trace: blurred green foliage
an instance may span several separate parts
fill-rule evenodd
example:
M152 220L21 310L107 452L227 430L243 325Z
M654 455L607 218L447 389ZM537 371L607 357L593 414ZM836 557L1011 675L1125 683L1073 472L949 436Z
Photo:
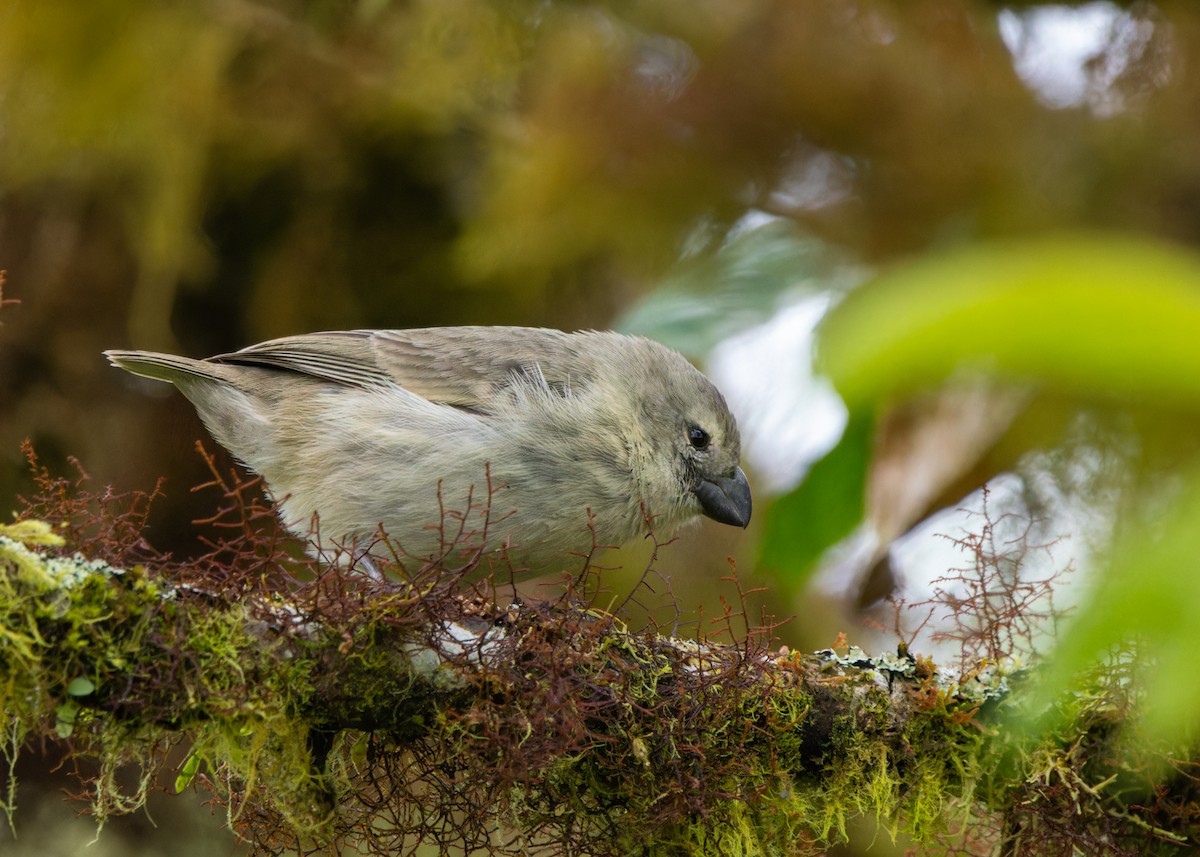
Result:
M801 232L793 221L777 219L736 229L714 252L686 255L667 275L658 281L653 291L616 319L614 329L653 338L700 360L723 339L771 317L783 303L805 294L839 292L853 284L861 275L827 244Z
M841 303L822 326L821 363L851 408L887 396L917 392L962 371L1015 382L1034 381L1073 393L1127 397L1129 401L1200 408L1200 254L1158 242L1112 234L1051 234L1028 239L978 245L928 255L886 273Z

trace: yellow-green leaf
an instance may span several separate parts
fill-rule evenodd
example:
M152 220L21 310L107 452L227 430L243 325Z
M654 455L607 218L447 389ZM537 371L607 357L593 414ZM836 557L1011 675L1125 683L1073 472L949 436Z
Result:
M1036 381L1052 387L1108 396L1115 394L1200 406L1200 254L1147 238L1091 233L1070 233L1046 237L981 244L926 257L891 270L849 296L828 318L819 332L821 365L851 407L936 383L960 371L980 370L993 376Z

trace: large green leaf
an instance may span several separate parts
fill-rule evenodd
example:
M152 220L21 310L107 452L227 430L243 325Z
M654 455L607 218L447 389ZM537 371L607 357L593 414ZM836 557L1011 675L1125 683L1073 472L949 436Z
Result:
M780 498L769 509L760 549L759 566L784 575L793 584L802 583L809 575L825 550L850 534L863 520L866 476L874 423L873 416L852 414L841 440L831 451L813 465L802 483L794 490Z
M965 369L1016 379L1029 379L1075 392L1157 399L1200 405L1200 255L1148 239L1102 234L1066 234L1052 237L979 245L925 258L890 271L851 295L831 313L819 332L821 366L851 407L937 382Z

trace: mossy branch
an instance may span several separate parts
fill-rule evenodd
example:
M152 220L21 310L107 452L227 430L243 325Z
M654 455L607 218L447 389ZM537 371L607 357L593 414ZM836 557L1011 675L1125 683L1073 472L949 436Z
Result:
M803 655L758 644L716 645L629 631L617 617L568 601L497 608L490 598L459 595L432 575L411 583L378 582L332 570L319 580L282 591L243 580L225 587L172 583L161 567L114 565L61 554L49 526L26 522L0 528L0 703L6 719L2 751L10 760L29 736L55 736L101 762L92 798L98 817L137 808L166 772L176 790L203 784L228 808L233 829L266 855L347 846L356 853L409 854L420 843L493 853L523 853L543 847L588 854L730 854L813 853L842 838L855 815L876 818L886 830L960 853L1047 854L1082 845L1115 854L1170 853L1188 847L1200 822L1191 757L1160 750L1121 754L1115 728L1137 707L1131 659L1099 671L1043 736L1014 730L986 712L1018 704L997 670L948 687L927 663L905 656L870 659L851 647ZM191 751L180 771L163 772L167 748L183 742ZM121 793L116 772L132 763L141 773L133 793Z
M413 836L453 838L471 848L506 828L525 842L581 842L603 853L659 841L705 850L737 840L740 853L755 853L753 842L836 838L853 814L866 812L918 831L941 816L939 803L960 784L962 766L956 757L978 742L979 730L963 726L975 706L937 690L932 674L910 658L873 659L830 651L807 656L741 646L719 646L631 632L613 616L564 603L496 608L488 601L335 575L297 600L260 591L237 598L168 583L138 566L125 569L37 550L49 533L25 526L0 536L1 702L16 735L53 732L98 756L108 772L132 761L154 778L164 744L191 741L193 754L176 784L183 787L198 772L229 801L240 830L262 846L324 842L354 833L365 811L386 819L392 846ZM103 774L96 807L100 815L129 808L145 795L120 798Z

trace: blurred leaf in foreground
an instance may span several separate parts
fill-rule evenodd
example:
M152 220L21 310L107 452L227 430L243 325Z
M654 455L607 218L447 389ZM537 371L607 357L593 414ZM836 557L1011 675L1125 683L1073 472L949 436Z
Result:
M697 253L684 261L657 288L615 322L615 329L656 339L694 357L711 351L720 341L749 326L763 322L775 312L786 295L845 288L857 275L826 243L803 233L792 221L773 219L734 230L713 253Z
M829 315L820 332L820 362L850 406L932 385L966 369L1014 380L1032 380L1071 392L1200 404L1200 255L1159 242L1113 234L1065 234L1053 237L999 242L933 255L887 273L851 295Z
M1200 468L1192 464L1185 476L1148 498L1142 513L1122 527L1107 560L1097 571L1090 602L1084 604L1058 648L1046 684L1047 695L1069 683L1075 673L1133 643L1143 656L1140 679L1148 701L1141 733L1171 743L1194 740L1197 717L1200 713L1200 682L1195 681L1197 655L1200 649L1200 577L1196 572L1200 540Z

